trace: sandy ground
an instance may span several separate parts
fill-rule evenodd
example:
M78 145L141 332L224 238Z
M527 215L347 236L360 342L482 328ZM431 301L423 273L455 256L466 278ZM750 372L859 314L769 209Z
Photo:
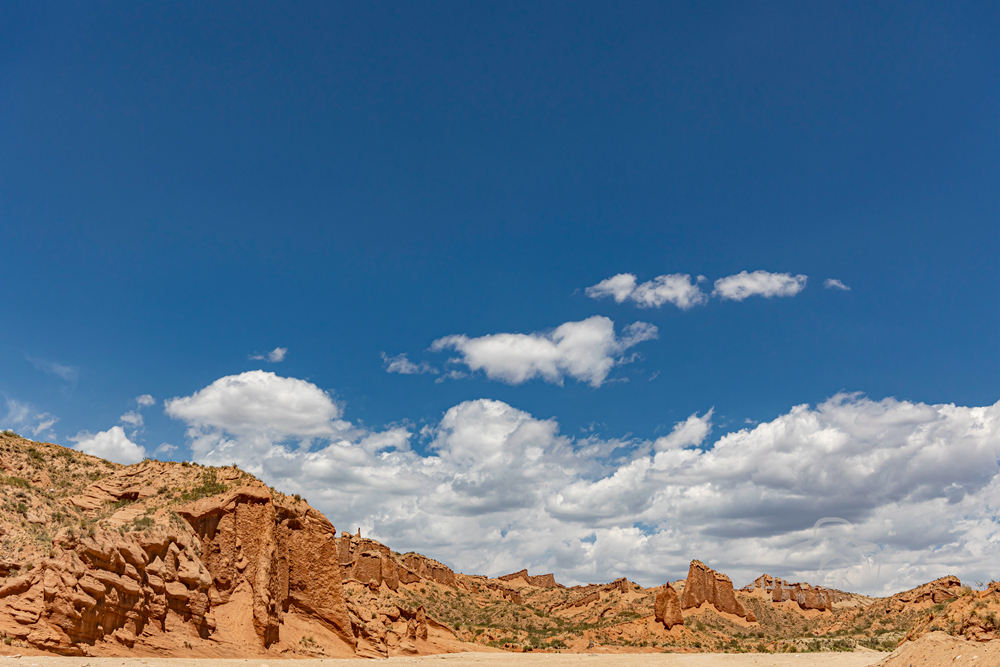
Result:
M374 662L387 662L395 665L428 663L424 667L446 662L441 667L574 667L598 666L609 667L867 667L886 657L886 653L870 652L791 654L602 654L544 654L480 653L476 652L418 657L396 657L385 660L273 660L270 667L361 667L372 667ZM257 659L224 660L204 659L75 658L26 655L16 659L0 657L0 667L268 667L268 662Z

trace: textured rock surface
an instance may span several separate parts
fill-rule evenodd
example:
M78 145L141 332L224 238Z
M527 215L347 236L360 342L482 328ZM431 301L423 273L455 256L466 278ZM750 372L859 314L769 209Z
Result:
M682 609L688 609L697 608L707 602L713 606L719 611L746 618L747 614L745 609L736 598L732 582L729 577L710 568L700 561L694 560L690 564L681 602Z
M662 624L667 629L683 624L683 620L680 601L676 592L669 583L661 587L656 596L654 606L654 617L656 621Z
M304 501L279 493L238 469L147 461L127 468L46 443L32 443L0 433L0 634L15 652L43 651L92 656L230 657L373 657L435 654L488 646L513 650L588 651L589 641L623 652L658 650L811 650L814 642L839 649L863 639L865 648L886 648L909 633L915 637L939 627L981 642L997 637L1000 614L1000 583L978 592L949 576L888 598L873 598L765 577L736 593L729 578L695 560L684 581L648 589L620 577L610 583L562 587L550 575L530 576L526 569L498 578L456 573L438 561L411 552L404 556L359 533L337 536L331 523Z
M765 591L773 602L795 601L801 610L813 610L832 611L835 603L844 600L850 599L851 595L834 589L830 589L819 586L813 586L807 583L790 583L783 579L764 574L742 590L748 592L759 590Z
M265 648L277 641L283 614L293 609L316 619L351 645L355 643L342 591L335 528L324 516L303 502L287 499L274 502L265 486L255 485L240 488L230 493L201 500L177 510L193 528L200 542L205 564L188 558L181 562L176 577L190 587L194 581L205 588L213 587L217 604L226 604L240 586L249 587L253 602L253 626Z
M86 532L65 527L54 538L51 554L27 575L0 588L0 613L9 613L18 624L6 631L38 648L69 655L86 654L100 642L112 640L130 649L167 633L171 628L188 627L199 639L212 639L217 627L215 610L229 605L246 609L228 609L226 615L250 617L257 641L256 649L265 650L279 640L284 613L297 613L326 627L352 648L355 643L342 594L333 525L307 504L291 500L275 502L267 488L258 483L151 516L148 530L126 533L96 527ZM72 499L96 497L116 485L105 482L95 491ZM240 589L248 595L232 597Z
M502 581L512 581L520 579L529 585L542 588L551 588L562 587L555 580L554 574L533 575L529 575L527 569L522 569L521 571L501 576L497 578Z
M415 553L410 553L403 556L403 563L409 570L421 577L449 587L457 587L457 580L454 571L440 562Z

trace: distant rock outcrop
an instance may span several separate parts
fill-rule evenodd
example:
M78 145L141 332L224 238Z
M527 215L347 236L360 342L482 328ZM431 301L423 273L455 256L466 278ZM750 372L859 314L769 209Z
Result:
M674 589L668 582L657 592L654 605L654 617L656 621L663 624L667 630L677 625L683 624L683 620L680 600Z
M752 583L741 590L748 592L752 592L756 590L762 590L767 593L773 602L783 602L792 601L796 602L800 609L809 610L832 611L835 602L849 598L849 594L819 586L813 586L807 583L790 583L783 579L763 574Z
M532 586L543 588L556 588L562 586L556 582L554 575L552 573L540 575L529 575L527 568L520 571L498 577L499 580L510 582L519 579Z
M962 595L963 587L959 578L949 575L924 584L916 588L896 594L890 599L909 604L920 604L929 602L936 604L956 599Z
M422 578L427 579L446 586L457 588L457 581L456 576L453 570L445 565L437 561L416 553L410 553L403 556L403 562L408 569Z
M732 582L729 577L710 568L699 560L693 560L690 564L681 602L682 609L690 609L699 607L706 602L712 605L719 611L746 618L748 614L746 610L736 598Z

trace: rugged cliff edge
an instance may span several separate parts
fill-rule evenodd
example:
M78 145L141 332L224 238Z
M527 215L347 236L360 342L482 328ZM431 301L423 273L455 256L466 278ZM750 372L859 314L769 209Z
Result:
M0 439L0 488L3 492L0 520L3 553L0 566L0 631L7 642L66 655L188 655L237 657L261 655L340 656L432 653L460 649L450 630L438 623L435 630L446 640L435 644L423 609L383 605L381 631L370 637L371 618L362 621L352 612L344 588L335 528L323 515L301 499L278 493L236 467L216 469L187 464L148 461L132 466L119 466L54 445L7 437Z
M401 554L359 532L338 534L330 521L301 497L282 494L235 467L209 468L194 464L151 461L124 467L53 444L33 442L2 432L0 444L0 653L42 651L67 655L191 657L379 657L479 650L616 651L840 651L858 647L892 650L903 641L942 631L982 643L1000 635L1000 583L978 592L949 576L882 599L764 576L736 591L730 578L697 560L691 562L686 578L647 589L622 577L604 584L563 587L552 574L530 575L526 569L495 578L457 573L443 563L416 553Z

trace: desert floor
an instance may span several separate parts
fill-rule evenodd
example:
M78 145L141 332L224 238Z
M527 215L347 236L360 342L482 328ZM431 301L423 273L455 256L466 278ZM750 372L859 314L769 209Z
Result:
M582 667L589 665L615 667L803 667L867 667L886 657L887 653L869 652L848 653L764 654L549 654L463 653L418 657L398 657L380 661L366 660L274 660L272 667L284 666L305 667L371 667L376 662L387 662L393 665L446 662L448 667ZM268 662L257 659L222 660L204 659L77 658L25 655L19 658L0 657L0 667L180 667L190 665L194 667L267 667Z

